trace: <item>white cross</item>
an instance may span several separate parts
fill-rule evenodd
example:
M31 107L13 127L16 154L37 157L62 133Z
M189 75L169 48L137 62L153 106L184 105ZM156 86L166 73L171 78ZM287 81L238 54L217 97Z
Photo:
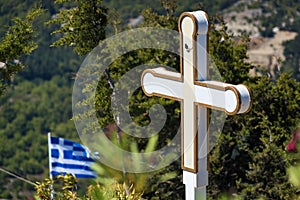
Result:
M186 186L186 199L193 200L206 198L206 185L208 185L207 158L207 122L207 108L211 108L225 111L227 114L232 115L249 111L251 107L251 103L250 92L246 86L242 85L233 85L220 82L207 80L208 73L207 60L207 45L208 23L208 18L205 12L200 11L194 12L186 12L181 15L179 19L181 62L181 66L180 73L169 71L163 68L148 69L143 72L142 79L142 83L143 91L149 96L158 96L181 101L182 156L183 181Z

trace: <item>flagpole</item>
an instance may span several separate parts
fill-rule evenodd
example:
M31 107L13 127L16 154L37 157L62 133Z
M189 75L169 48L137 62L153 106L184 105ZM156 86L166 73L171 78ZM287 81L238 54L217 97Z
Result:
M49 176L50 180L53 180L53 177L51 173L52 171L51 156L51 132L48 132L48 150L49 166ZM54 196L53 184L51 184L50 187L50 200L52 200Z

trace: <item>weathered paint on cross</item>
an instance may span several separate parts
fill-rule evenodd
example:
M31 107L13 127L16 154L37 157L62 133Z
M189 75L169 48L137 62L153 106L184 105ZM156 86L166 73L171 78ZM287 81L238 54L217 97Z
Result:
M244 113L250 110L251 104L250 92L246 86L242 85L233 85L215 81L208 81L207 52L208 17L204 11L197 11L195 12L186 12L181 15L179 19L180 42L181 60L180 73L169 71L163 68L149 69L144 71L142 77L142 86L145 93L149 96L158 96L181 101L182 156L183 181L186 186L186 199L197 199L197 193L195 188L202 188L200 194L200 198L205 198L205 188L208 183L207 160L207 125L208 121L207 116L207 108L210 108L225 111L228 115L233 115L239 113Z

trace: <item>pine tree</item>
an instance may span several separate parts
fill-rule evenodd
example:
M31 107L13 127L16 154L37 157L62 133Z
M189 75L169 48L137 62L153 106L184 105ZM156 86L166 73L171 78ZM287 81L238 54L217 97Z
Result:
M13 19L14 25L10 26L4 37L0 43L0 96L12 80L15 74L19 72L25 68L25 65L21 61L21 56L28 55L37 48L37 44L34 40L36 35L33 25L34 21L44 10L38 8L30 10L24 19L18 18Z
M218 57L216 62L225 80L242 82L250 88L252 93L253 106L251 111L247 114L228 117L226 121L218 143L211 153L210 160L210 167L211 165L209 192L213 200L224 193L235 193L239 194L246 199L290 199L296 190L294 189L287 180L286 168L290 165L291 161L286 155L284 148L291 134L292 129L299 123L299 83L286 74L279 74L279 78L274 81L267 76L255 77L251 77L248 72L252 65L246 62L247 40L236 40L231 36L226 33L226 27L213 33L210 41L211 49L210 54ZM223 42L218 42L222 38Z
M84 55L88 53L95 47L100 43L98 42L105 38L105 28L107 24L107 10L102 4L102 0L90 0L86 1L78 0L74 1L68 0L56 0L55 3L64 5L60 11L53 19L48 22L50 24L58 24L61 26L51 34L58 34L62 36L57 41L52 44L52 46L70 46L74 47L74 51L80 55Z

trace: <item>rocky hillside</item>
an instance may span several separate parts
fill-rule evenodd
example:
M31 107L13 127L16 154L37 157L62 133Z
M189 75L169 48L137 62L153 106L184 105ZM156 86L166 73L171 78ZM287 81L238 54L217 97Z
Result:
M261 16L268 16L268 13L263 13L262 8L258 7L252 6L255 1L251 0L242 0L235 4L230 8L223 12L224 19L227 24L229 30L235 35L242 33L246 33L250 35L250 41L248 54L249 58L249 61L258 66L265 68L267 68L271 76L274 76L274 70L280 70L280 65L285 59L283 42L295 39L297 35L296 32L281 30L281 28L275 26L272 30L275 36L271 37L265 37L261 36L259 29L262 27L260 19Z

